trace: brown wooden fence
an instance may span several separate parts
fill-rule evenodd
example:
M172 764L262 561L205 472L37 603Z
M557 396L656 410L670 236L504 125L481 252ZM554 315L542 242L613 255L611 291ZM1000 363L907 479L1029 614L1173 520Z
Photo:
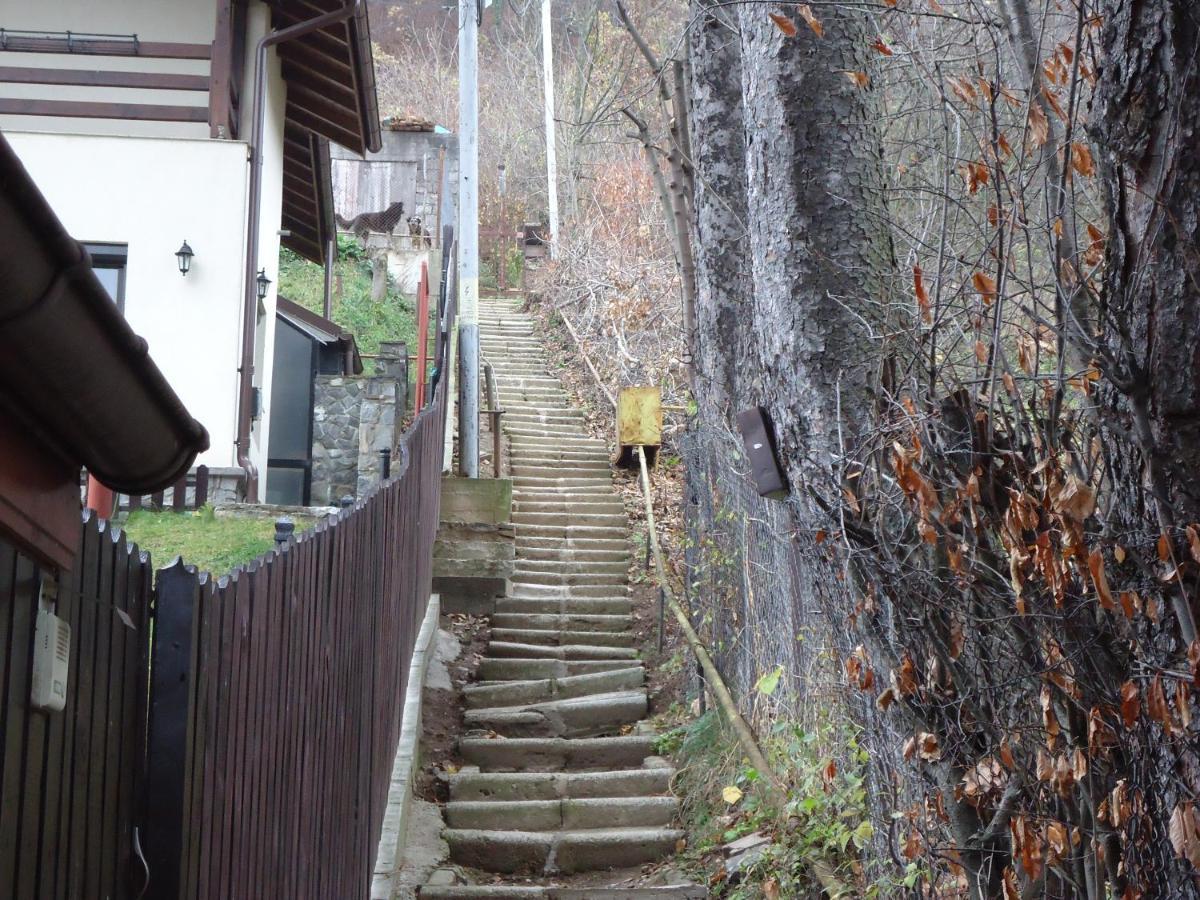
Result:
M135 551L110 524L85 512L75 570L57 584L57 600L42 589L52 589L56 579L5 541L0 546L0 753L0 897L43 899L126 898L135 860L132 843L142 761L146 683L146 638L152 573L148 557ZM46 713L30 708L32 665L36 616L43 603L71 626L72 638L65 710Z
M406 431L388 479L335 517L217 582L177 561L152 580L152 564L107 523L85 513L76 569L57 583L57 600L43 592L44 575L35 562L0 540L0 841L0 897L34 900L179 900L183 898L365 898L369 893L413 647L429 594L446 420L448 330L454 321L453 249L445 254L432 401ZM62 712L36 712L29 703L36 616L43 603L72 626L67 706Z

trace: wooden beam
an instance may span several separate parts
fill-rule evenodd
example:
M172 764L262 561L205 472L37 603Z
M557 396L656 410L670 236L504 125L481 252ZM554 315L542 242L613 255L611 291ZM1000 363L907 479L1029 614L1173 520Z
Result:
M208 76L167 73L107 71L75 69L16 67L0 66L0 82L27 84L127 88L163 90L204 91L210 89Z
M285 59L282 62L282 73L285 80L290 83L305 82L321 91L344 106L353 107L357 101L353 90L347 84L332 77L322 71L307 69L293 61Z
M324 55L311 47L296 40L284 43L277 47L278 53L282 59L293 60L302 68L312 71L322 71L334 77L341 82L349 85L353 84L353 76L349 65L339 60Z
M0 51L141 57L146 58L160 58L206 60L210 58L211 45L173 42L153 42L82 36L33 35L0 30Z
M234 99L232 87L233 62L232 53L234 20L231 0L216 0L215 38L212 47L212 61L210 69L212 86L209 109L210 137L236 138L236 128L234 112Z
M283 186L283 192L285 203L289 201L295 204L298 208L302 208L310 212L315 212L317 208L317 204L315 199L311 194L311 185L307 192L286 180Z
M301 126L311 131L324 136L354 152L363 153L363 144L361 136L355 130L351 130L338 123L327 120L310 110L294 104L289 101L286 106L286 116Z
M287 86L287 104L289 108L293 106L304 109L323 120L354 134L359 133L359 118L355 109L345 107L330 99L303 83L293 82Z
M208 107L106 102L0 98L0 114L63 117L206 123L208 119Z

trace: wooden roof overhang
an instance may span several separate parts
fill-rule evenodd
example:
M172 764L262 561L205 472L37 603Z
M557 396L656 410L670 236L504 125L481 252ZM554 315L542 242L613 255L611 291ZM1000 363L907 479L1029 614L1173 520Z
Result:
M286 233L281 243L306 259L323 264L327 242L335 233L331 189L328 140L359 154L381 149L381 138L368 19L364 2L347 20L280 44L278 48L286 89L283 204L282 228ZM300 23L344 6L347 0L271 0L272 25L279 29Z

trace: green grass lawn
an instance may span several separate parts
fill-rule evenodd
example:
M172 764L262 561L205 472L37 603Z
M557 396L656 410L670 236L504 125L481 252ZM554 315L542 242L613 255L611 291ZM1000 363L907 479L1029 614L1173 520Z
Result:
M224 575L274 547L274 519L269 517L216 517L210 507L193 512L184 512L139 510L132 512L123 526L128 538L143 550L149 551L156 569L166 567L179 555L185 563L218 576ZM313 523L295 518L297 532L307 528Z
M413 353L416 330L414 301L403 296L389 279L387 298L380 304L371 301L371 265L356 240L344 236L338 236L339 255L334 271L340 277L342 289L340 297L335 292L331 319L354 335L360 353L370 355L376 354L380 343L386 341L405 341ZM280 252L279 294L317 313L323 310L324 279L323 268L285 249ZM369 359L364 365L368 373L374 370Z

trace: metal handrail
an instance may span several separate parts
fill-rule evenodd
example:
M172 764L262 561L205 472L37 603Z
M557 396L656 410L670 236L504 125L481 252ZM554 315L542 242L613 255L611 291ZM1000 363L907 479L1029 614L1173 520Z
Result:
M500 423L504 410L499 405L493 367L486 358L481 358L485 380L485 390L488 408L480 412L489 416L490 426L493 438L493 466L495 478L500 478L502 473L501 456L502 445Z

